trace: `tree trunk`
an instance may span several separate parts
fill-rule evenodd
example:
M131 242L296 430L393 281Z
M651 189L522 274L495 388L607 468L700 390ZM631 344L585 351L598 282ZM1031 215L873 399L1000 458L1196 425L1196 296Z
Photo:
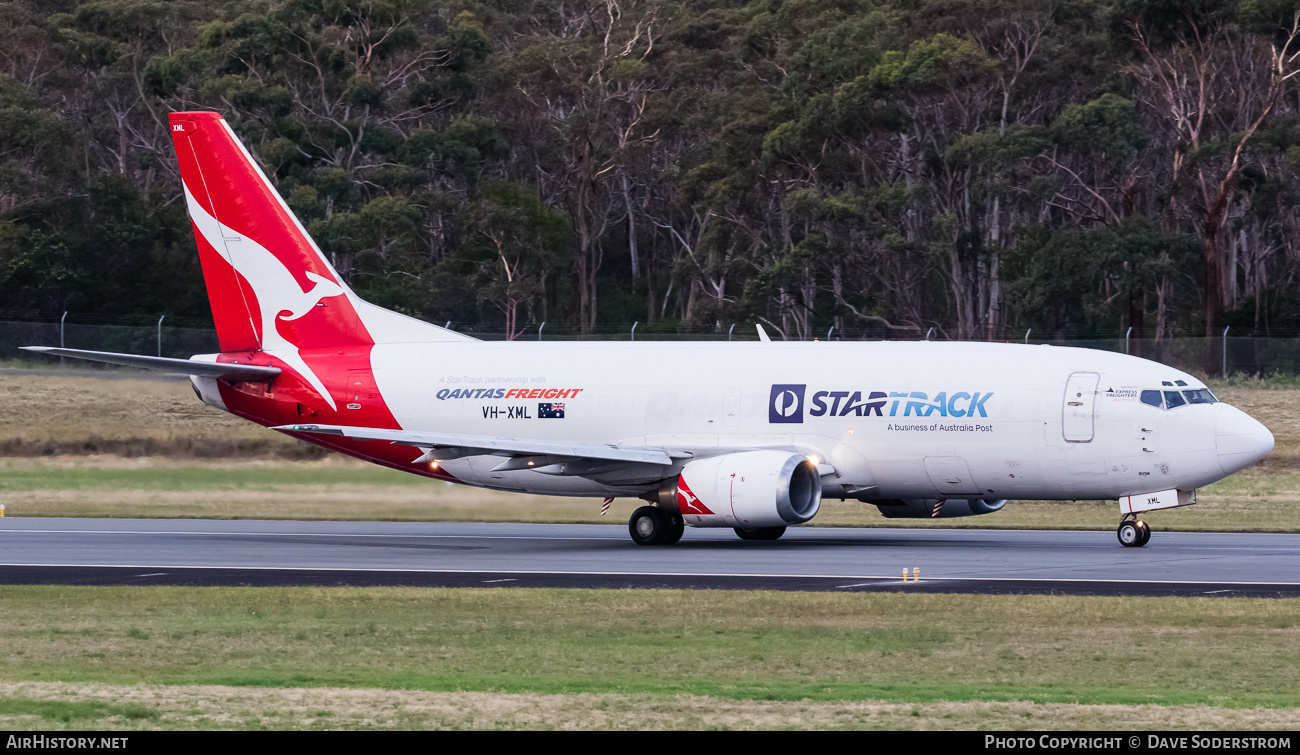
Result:
M1157 288L1157 321L1155 337L1158 340L1165 338L1167 334L1168 324L1168 304L1170 283L1168 277L1163 276Z
M579 244L580 248L575 260L577 271L579 299L579 319L580 329L584 334L588 333L589 314L591 306L588 285L590 244L591 246L590 231L587 214L587 187L584 180L578 189L575 212L578 228Z
M1129 353L1135 356L1142 356L1143 350L1143 339L1145 339L1145 314L1144 310L1145 300L1144 292L1131 291L1129 295L1129 318L1131 345Z
M1218 218L1207 214L1203 238L1203 258L1205 266L1203 286L1204 292L1204 304L1205 334L1207 338L1217 337L1222 327L1224 306L1222 295L1222 275L1221 254L1217 238L1218 230ZM1217 369L1211 374L1217 374Z
M631 272L634 282L640 278L640 265L638 251L634 207L631 199L629 182L627 176L623 175L621 179L628 224L628 236Z
M654 262L657 258L657 244L658 234L652 232L650 239L650 249L647 260L647 273L646 278L647 294L646 303L648 324L653 325L656 320L656 309L655 305L656 297Z
M588 262L589 290L588 294L589 306L589 320L586 326L587 332L593 332L598 318L597 286L596 279L600 261L594 257ZM603 260L603 249L599 249L599 242L591 244L592 253L600 252L600 256Z
M1223 253L1219 243L1219 234L1227 206L1228 195L1233 174L1230 170L1228 174L1218 185L1212 201L1208 201L1203 230L1203 258L1205 266L1204 291L1204 318L1207 338L1218 337L1223 326L1225 305L1224 294L1225 275ZM1206 366L1207 374L1217 375L1221 368L1220 361L1215 359L1207 355Z
M1002 329L1001 317L1000 264L1001 221L1000 214L1000 197L994 197L989 227L989 245L990 257L988 265L988 307L986 311L987 325L987 340L992 341L1000 338ZM1004 120L1006 106L1004 101Z

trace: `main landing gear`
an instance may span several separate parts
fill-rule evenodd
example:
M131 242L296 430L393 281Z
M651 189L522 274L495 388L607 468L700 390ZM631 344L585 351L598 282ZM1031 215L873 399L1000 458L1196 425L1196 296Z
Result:
M1136 518L1136 514L1125 514L1117 531L1118 540L1124 547L1142 547L1148 542L1151 536L1151 531L1149 525L1143 521Z
M634 542L639 545L671 545L679 541L683 534L685 525L680 515L667 513L655 506L642 506L634 511L629 521L629 531Z
M632 540L639 545L669 545L677 543L682 537L685 526L680 514L668 512L656 506L643 506L636 509L629 520L629 530ZM734 528L735 533L743 540L752 541L773 541L778 539L787 531L785 526L775 527Z

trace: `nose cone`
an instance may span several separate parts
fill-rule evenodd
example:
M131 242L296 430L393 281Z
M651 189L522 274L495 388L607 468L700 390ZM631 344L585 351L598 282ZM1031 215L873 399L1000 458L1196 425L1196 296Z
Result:
M1274 437L1266 427L1250 416L1234 407L1220 403L1220 412L1216 426L1216 444L1219 461L1224 474L1231 474L1253 464L1266 456L1274 447Z

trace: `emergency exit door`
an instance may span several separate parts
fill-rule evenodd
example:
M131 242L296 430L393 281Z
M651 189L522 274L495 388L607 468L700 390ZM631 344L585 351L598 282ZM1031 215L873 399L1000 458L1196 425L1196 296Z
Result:
M1065 442L1083 443L1092 442L1094 435L1094 416L1096 391L1099 381L1099 374L1091 372L1075 372L1069 376L1063 401L1063 433Z

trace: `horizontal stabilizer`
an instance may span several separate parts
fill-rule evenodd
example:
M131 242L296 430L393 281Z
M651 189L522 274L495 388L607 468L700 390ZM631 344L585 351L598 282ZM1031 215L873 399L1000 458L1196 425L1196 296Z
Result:
M176 374L249 381L267 381L279 375L282 371L276 367L242 364L231 364L191 360L50 347L29 346L22 349L54 356L80 359L134 367Z
M462 451L472 449L482 454L499 454L515 456L551 456L668 465L672 464L672 459L664 449L641 447L625 447L609 444L588 443L530 439L520 439L458 434L330 425L282 425L272 429L289 432L335 435L360 440L388 441L396 444L427 448L449 447Z

